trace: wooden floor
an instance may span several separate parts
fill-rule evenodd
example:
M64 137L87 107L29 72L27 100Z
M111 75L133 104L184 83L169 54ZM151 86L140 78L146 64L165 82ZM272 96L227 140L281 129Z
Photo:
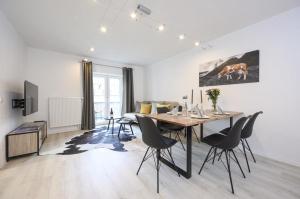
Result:
M251 162L252 173L248 173L241 153L237 152L238 156L246 175L246 179L243 179L237 166L232 163L233 180L236 194L232 196L228 175L221 162L206 165L199 177L198 172L208 150L206 144L193 143L193 170L191 179L180 177L172 170L163 164L160 173L160 194L156 194L156 175L153 160L149 159L143 166L138 177L136 171L146 148L139 137L131 142L127 152L118 152L102 148L75 155L57 155L31 156L10 161L4 169L0 170L0 199L92 199L101 198L105 199L124 198L187 198L191 199L196 198L240 198L245 199L249 198L280 199L300 198L300 168L291 166L256 156L257 164ZM51 135L47 139L44 147L48 148L55 147L77 132ZM178 165L183 166L185 162L185 153L178 143L173 150L174 159ZM136 127L134 132L139 133Z

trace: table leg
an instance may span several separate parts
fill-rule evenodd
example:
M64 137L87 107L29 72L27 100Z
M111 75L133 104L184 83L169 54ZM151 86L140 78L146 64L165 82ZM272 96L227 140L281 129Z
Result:
M119 138L120 134L122 128L122 124L121 123L119 128L118 135Z
M203 127L204 129L203 124L202 122L200 125L200 139L202 142L203 138Z
M114 119L112 119L112 136L114 133Z
M233 124L233 117L230 117L230 128L232 128Z
M109 119L109 123L107 127L107 132L109 130L111 119Z
M179 173L186 178L191 178L192 170L192 127L190 126L186 128L187 145L186 154L187 154L186 161L186 170L184 170L175 165L171 162L161 156L159 158L161 162L168 166L172 169Z
M192 169L192 127L191 126L187 127L187 151L186 149L187 153L186 168L187 169L186 174L187 172L186 177L186 178L190 178L191 177Z

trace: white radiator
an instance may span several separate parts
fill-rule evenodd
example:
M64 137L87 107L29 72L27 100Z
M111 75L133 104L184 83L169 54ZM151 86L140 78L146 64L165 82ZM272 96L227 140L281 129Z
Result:
M49 124L50 128L58 127L62 127L79 125L81 124L82 104L82 98L76 97L59 97L57 98L49 98Z

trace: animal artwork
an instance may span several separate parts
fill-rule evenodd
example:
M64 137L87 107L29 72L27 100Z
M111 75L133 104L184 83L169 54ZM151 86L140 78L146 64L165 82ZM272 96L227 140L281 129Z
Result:
M199 65L199 87L207 86L211 86L233 84L248 83L255 82L259 82L259 50L255 50L249 52L233 56L226 58L221 58L205 63Z
M243 75L243 79L246 80L247 78L248 71L247 66L248 65L244 63L240 63L238 64L228 65L224 67L222 71L218 73L218 79L222 78L222 77L226 76L227 80L232 79L232 74L237 73L238 75L237 81L238 80L240 80Z

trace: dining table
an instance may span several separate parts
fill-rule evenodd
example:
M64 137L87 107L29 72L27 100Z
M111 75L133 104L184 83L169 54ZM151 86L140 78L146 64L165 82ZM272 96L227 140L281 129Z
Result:
M229 119L229 127L233 127L233 118L239 116L243 114L242 112L230 111L225 111L221 114L210 112L206 113L206 117L199 118L194 115L188 114L172 114L168 113L154 114L150 114L145 116L153 119L157 121L165 122L178 125L185 127L186 131L186 168L181 168L171 162L158 154L159 160L163 163L168 166L172 169L179 173L186 178L191 178L192 174L192 128L196 126L200 126L200 140L204 139L203 138L203 128L205 123L211 122L219 120L225 120Z

